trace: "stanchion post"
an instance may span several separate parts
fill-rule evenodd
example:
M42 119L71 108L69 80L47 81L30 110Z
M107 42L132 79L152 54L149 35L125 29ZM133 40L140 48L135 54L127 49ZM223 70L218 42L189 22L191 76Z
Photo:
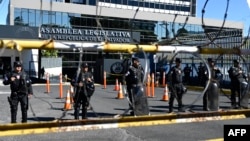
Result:
M148 72L147 79L147 97L150 97L151 93L150 95L151 92L150 91L150 78L151 80L150 75Z
M49 73L46 73L46 93L50 93L50 86Z
M155 87L154 89L155 85L155 81L154 83L155 80L154 73L152 73L151 79L152 77L151 82L151 91L152 89L151 97L155 97Z
M164 71L163 74L162 79L163 77L162 82L163 87L165 87L166 86L165 81L166 78L165 77L166 74L165 73Z
M62 78L62 74L60 72L59 78L60 82L59 83L59 98L63 98L63 91Z
M103 76L104 82L103 83L104 87L102 88L106 89L106 71L104 71L104 78Z

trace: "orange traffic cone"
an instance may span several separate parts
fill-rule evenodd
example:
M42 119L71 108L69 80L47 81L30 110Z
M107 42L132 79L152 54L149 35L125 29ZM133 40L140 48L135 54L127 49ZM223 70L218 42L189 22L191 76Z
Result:
M120 87L117 95L117 99L123 99L124 98L122 90L122 86L120 82Z
M66 99L64 107L64 110L71 110L72 109L71 104L70 95L70 91L68 90Z
M114 91L119 91L119 88L118 79L116 79L116 83L115 86Z
M168 101L169 99L169 90L167 84L165 86L164 93L162 99L162 101Z

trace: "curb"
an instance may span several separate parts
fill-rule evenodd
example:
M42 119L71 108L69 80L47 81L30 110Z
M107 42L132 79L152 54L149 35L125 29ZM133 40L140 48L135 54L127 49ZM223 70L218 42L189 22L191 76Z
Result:
M220 120L239 119L250 117L250 109L243 110L239 110L219 111L210 112L196 113L179 113L175 114L175 113L160 115L143 116L133 117L108 118L93 118L86 120L57 120L50 122L26 123L8 124L4 125L0 125L0 136L13 136L17 135L40 134L51 133L66 132L73 131L96 130L101 129L122 128L131 127L144 126L159 125L163 125L181 123L200 122Z
M188 90L199 91L203 91L204 89L204 87L196 86L186 86ZM219 89L222 91L219 93L230 94L231 94L231 90L229 89Z

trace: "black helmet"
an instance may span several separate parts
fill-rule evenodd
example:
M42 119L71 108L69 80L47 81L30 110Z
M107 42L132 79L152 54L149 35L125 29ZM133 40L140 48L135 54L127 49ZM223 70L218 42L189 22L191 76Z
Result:
M239 63L240 61L236 59L234 59L233 62L235 63Z
M14 67L22 67L22 63L18 61L14 62Z
M85 68L83 67L88 67L88 64L86 63L82 63L81 67L82 67Z
M138 57L134 57L133 56L132 61L139 61L139 58Z
M208 58L207 61L210 62L214 62L216 61L212 58Z
M181 59L180 58L176 58L175 61L176 62L177 62L181 63Z

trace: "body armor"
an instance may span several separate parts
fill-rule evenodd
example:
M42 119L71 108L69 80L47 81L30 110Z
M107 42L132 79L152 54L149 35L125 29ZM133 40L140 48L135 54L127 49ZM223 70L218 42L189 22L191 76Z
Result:
M10 105L11 113L11 123L16 123L16 119L18 106L19 101L21 104L22 118L22 122L27 122L27 118L28 102L28 94L33 94L33 92L31 84L31 80L28 78L26 73L22 71L19 73L18 73L14 71L13 72L6 74L5 77L4 82L3 80L4 85L10 85L11 93L10 97L8 97L8 101ZM16 79L13 81L11 81L11 77L13 77Z

